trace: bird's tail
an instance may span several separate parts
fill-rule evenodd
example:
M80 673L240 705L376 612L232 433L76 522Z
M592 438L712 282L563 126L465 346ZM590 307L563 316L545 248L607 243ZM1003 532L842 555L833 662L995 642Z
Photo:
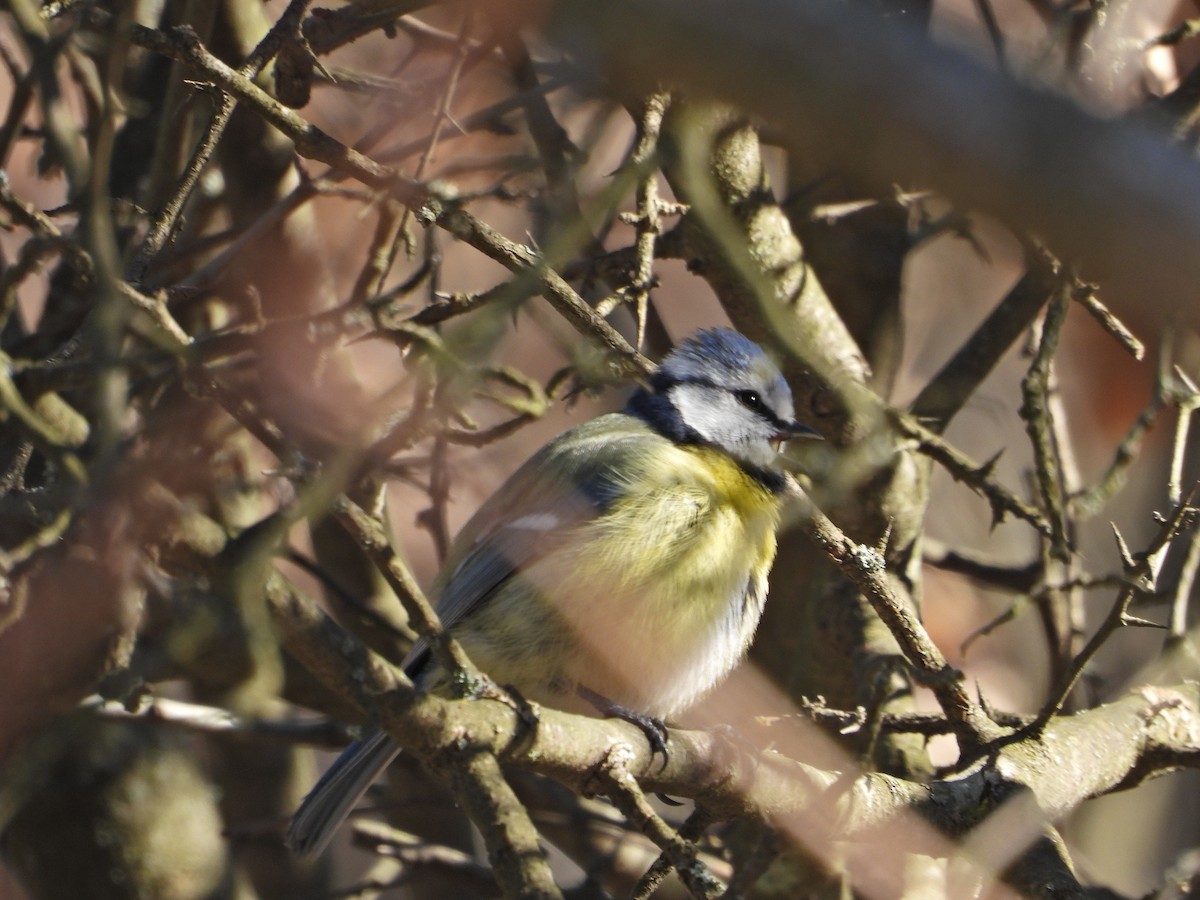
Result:
M292 818L286 837L286 844L299 856L310 856L321 852L354 806L377 777L397 755L400 748L387 734L381 732L366 740L354 743L345 750L306 796Z

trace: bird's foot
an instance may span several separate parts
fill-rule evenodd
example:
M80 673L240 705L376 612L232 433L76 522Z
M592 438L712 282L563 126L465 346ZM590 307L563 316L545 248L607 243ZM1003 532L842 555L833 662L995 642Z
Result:
M532 730L539 724L540 716L537 707L529 701L512 685L500 685L484 674L480 673L470 679L469 683L456 684L455 696L472 699L488 699L497 701L513 709L517 714L523 726Z
M540 724L540 715L539 708L524 697L515 686L506 683L501 690L505 698L503 702L509 705L515 710L522 725L531 732Z
M668 743L669 732L667 726L663 720L618 704L579 684L575 689L578 695L606 717L619 718L634 725L641 730L649 742L653 755L661 753L663 759L662 768L665 768L669 758Z

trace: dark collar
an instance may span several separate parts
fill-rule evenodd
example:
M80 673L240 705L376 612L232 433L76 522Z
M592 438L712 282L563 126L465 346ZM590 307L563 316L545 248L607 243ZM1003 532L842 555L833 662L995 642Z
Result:
M675 406L663 394L653 393L640 387L627 402L624 412L643 421L658 433L677 444L685 445L708 446L718 450L722 449L705 441L700 434L684 422ZM782 472L753 465L740 460L726 453L739 467L742 471L774 495L782 493L786 485L786 477Z

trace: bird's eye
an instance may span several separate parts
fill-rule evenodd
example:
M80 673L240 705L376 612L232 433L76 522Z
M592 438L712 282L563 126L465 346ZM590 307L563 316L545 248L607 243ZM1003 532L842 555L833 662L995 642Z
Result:
M747 408L756 412L762 412L764 405L761 397L758 392L751 390L742 390L735 393L736 398Z

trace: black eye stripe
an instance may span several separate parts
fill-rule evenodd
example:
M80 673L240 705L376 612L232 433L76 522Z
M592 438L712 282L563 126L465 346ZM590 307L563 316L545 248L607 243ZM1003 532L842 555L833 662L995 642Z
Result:
M766 420L781 431L786 430L790 425L783 421L765 402L761 393L752 389L732 390L705 378L695 377L673 381L668 385L659 386L659 389L687 384L705 387L720 391L728 391L744 406Z
M734 395L742 405L754 412L770 420L775 420L776 416L766 405L761 396L758 392L751 390L740 390L734 392Z

